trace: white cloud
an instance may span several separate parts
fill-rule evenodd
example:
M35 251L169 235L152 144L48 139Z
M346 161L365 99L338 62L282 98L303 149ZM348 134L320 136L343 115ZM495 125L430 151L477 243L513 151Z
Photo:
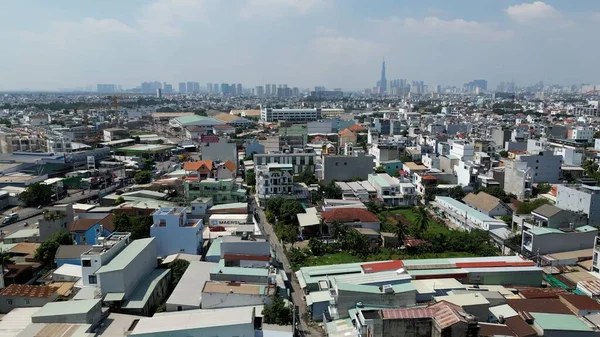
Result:
M245 19L269 18L273 19L280 18L289 13L304 15L308 13L318 6L324 3L326 0L245 0L240 10L240 16Z
M337 31L335 29L323 26L317 26L315 30L315 34L318 36L329 36L338 35Z
M450 35L472 37L470 38L499 39L506 39L512 37L513 33L511 30L496 29L493 25L474 21L467 21L463 19L444 20L434 16L426 17L422 19L410 18L401 18L394 16L383 19L369 20L380 32L386 32L396 34L399 32L407 32L411 34L435 36L445 36Z
M204 10L204 0L158 0L142 8L141 14L135 21L143 31L153 34L170 35L178 35L184 32L180 27L180 23L197 18Z
M548 19L555 17L558 17L560 13L553 7L541 1L536 1L532 3L524 3L517 5L510 6L505 10L508 16L513 20L519 23L525 23L533 21Z

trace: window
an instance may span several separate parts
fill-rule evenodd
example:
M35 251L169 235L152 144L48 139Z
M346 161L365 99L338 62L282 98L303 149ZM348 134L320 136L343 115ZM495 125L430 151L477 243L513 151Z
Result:
M89 275L88 278L90 284L97 284L97 277L94 275Z
M85 267L91 267L91 260L84 259L83 261L82 259L82 266Z
M7 302L8 305L13 305L13 300L12 299L8 299Z
M182 306L178 306L177 309L177 311L182 311Z
M25 299L25 304L29 305L30 304L30 300L29 299Z

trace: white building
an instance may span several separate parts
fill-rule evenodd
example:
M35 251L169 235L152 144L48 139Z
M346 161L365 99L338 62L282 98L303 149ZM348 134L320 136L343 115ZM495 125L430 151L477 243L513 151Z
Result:
M589 223L594 224L600 222L600 187L583 185L558 185L557 191L556 202L557 207L575 212L582 212L588 215Z
M373 173L368 176L368 182L377 190L377 197L387 205L408 205L412 203L414 199L414 194L404 196L402 193L399 180L390 176L386 173L378 174Z
M435 200L448 219L461 228L470 231L473 229L478 229L488 231L498 228L504 228L508 226L503 221L495 219L464 204L450 197L446 197L436 196Z
M270 123L279 121L302 122L314 121L322 119L322 111L320 108L308 109L292 109L286 108L280 109L266 108L262 108L261 111L261 121Z
M98 284L97 277L95 274L98 269L107 264L125 248L129 243L130 233L122 233L116 232L105 238L98 238L98 244L93 246L90 250L81 255L82 277L83 286L95 286Z
M590 142L593 140L594 132L594 128L590 126L578 126L573 128L568 131L568 138L577 141L583 141Z
M313 152L309 153L277 153L255 154L254 157L254 161L255 173L257 166L266 165L270 163L287 164L291 164L293 167L293 174L296 175L306 170L314 173L316 161L316 153Z
M210 279L210 273L217 265L217 263L206 262L202 261L191 261L188 267L168 299L165 304L167 313L168 312L201 309L201 301L202 289L199 285L203 284Z
M163 207L152 213L153 220L153 224L150 228L150 236L156 239L158 256L165 257L172 254L182 253L193 254L199 254L202 246L202 231L203 227L202 220L198 220L188 221L185 207L175 207L171 208Z
M472 160L474 153L474 147L473 145L461 140L449 140L450 148L450 155L461 159L462 160Z
M293 196L294 191L293 176L293 166L290 164L283 164L271 163L266 165L258 166L255 171L256 177L256 193L261 200L283 196Z

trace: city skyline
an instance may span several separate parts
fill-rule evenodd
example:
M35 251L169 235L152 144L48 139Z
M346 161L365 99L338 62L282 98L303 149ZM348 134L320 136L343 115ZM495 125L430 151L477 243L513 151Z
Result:
M500 2L468 0L453 4L438 0L401 2L386 0L373 4L358 1L314 0L237 0L229 2L213 2L205 0L164 0L120 2L115 0L82 4L73 0L65 0L60 7L40 0L26 3L8 2L0 18L0 42L10 47L3 52L0 71L3 75L0 91L17 90L53 90L88 86L97 83L114 83L130 88L153 77L175 85L185 78L200 82L237 83L253 86L262 83L292 83L299 87L322 86L355 90L372 87L377 80L381 59L385 56L388 78L418 79L430 85L461 85L475 79L486 79L492 89L502 82L531 84L541 80L547 83L567 85L596 82L600 72L593 64L600 48L594 41L594 31L600 21L600 3L592 0L572 2L553 0L529 2L509 0Z

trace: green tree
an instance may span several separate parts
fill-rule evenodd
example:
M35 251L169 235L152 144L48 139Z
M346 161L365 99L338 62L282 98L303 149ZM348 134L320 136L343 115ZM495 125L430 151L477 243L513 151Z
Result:
M1 267L3 271L8 265L12 263L10 253L6 250L0 250L0 267Z
M549 193L552 187L549 183L545 182L541 182L536 186L538 194L544 194Z
M321 256L325 254L326 253L326 249L325 244L320 240L315 238L311 238L308 243L308 247L314 256Z
M405 155L401 155L399 159L402 163L411 162L414 160L409 156Z
M508 151L504 150L500 150L502 151L499 151L499 155L503 158L508 158Z
M421 206L419 208L418 206L415 216L415 223L417 235L421 239L427 230L430 224L430 215L426 208Z
M72 245L73 242L70 234L63 231L55 233L49 238L43 242L36 250L35 255L35 259L41 263L46 266L52 266L54 263L55 256L58 249L61 245Z
M304 183L308 185L319 183L314 173L307 169L303 171L298 175L298 176L294 178L294 181L297 182Z
M313 204L315 204L320 201L323 200L323 195L319 191L311 190L309 193L310 202Z
M564 177L563 178L568 184L572 184L576 183L577 180L575 178L572 173L567 171L567 172L564 173Z
M150 228L152 225L153 221L151 216L139 216L133 217L123 213L121 213L116 215L113 219L113 223L115 228L115 231L120 232L131 232L131 239L134 240L144 238L148 238L150 234Z
M517 214L530 214L532 211L545 204L549 204L550 203L547 199L543 199L539 198L528 202L521 202L517 207Z
M582 167L587 176L594 176L597 171L598 173L599 165L597 162L591 160L588 160L582 164Z
M155 160L151 158L147 158L142 160L142 170L145 171L151 171L156 162L155 161Z
M331 181L331 182L321 186L321 188L324 192L324 197L328 199L341 199L342 197L343 192L341 188L336 184L335 185L335 181Z
M24 191L19 194L19 200L27 206L38 206L47 203L51 200L53 193L52 186L38 182L30 185Z
M145 171L140 171L135 174L134 179L135 183L138 184L147 184L151 182L152 178L152 173L151 171L143 170Z
M292 314L293 314L291 309L279 295L273 295L269 304L264 305L262 313L264 323L271 324L284 325L288 325L292 324L293 320Z
M251 170L247 172L246 173L245 181L248 186L255 186L256 184L256 176L253 170Z
M466 195L466 194L461 186L456 186L449 191L449 196L454 199L458 200L462 200Z
M118 205L124 203L125 201L125 199L121 196L119 196L115 199L114 204L114 205Z
M339 221L335 221L331 223L331 236L336 240L340 241L347 235L348 231L348 227L343 223Z
M189 261L181 259L176 259L170 264L169 268L171 269L172 277L171 283L173 288L176 286L187 269L190 263Z
M398 247L402 247L405 240L408 238L409 228L403 224L399 222L396 225L395 232L396 238L398 242Z

